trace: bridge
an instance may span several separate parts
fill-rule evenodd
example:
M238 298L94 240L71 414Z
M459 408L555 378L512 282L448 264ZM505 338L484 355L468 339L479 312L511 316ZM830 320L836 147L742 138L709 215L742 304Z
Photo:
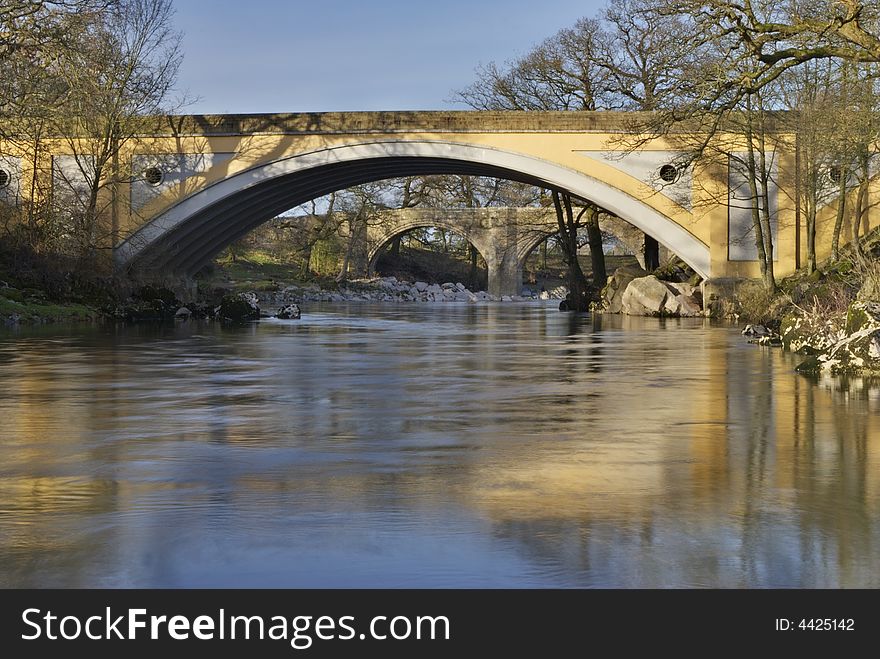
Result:
M569 192L595 203L657 240L707 280L759 277L749 209L742 201L742 183L730 169L716 163L682 171L673 166L682 149L674 136L647 140L639 151L625 152L618 141L631 124L632 114L609 112L372 112L173 117L126 144L118 166L131 169L131 179L102 190L111 214L113 255L118 268L192 275L230 243L286 210L339 189L382 179L417 175L452 174L499 177ZM75 154L68 139L51 143L51 166L31 166L12 144L0 144L0 201L15 204L28 196L29 181L51 177L52 196L59 200L82 194L90 165L89 156ZM798 268L805 254L805 231L797 212L795 155L792 149L775 153L776 177L768 195L774 220L776 272L782 276ZM495 248L483 250L497 292L510 292L522 259L534 245L535 235L523 236L514 224L502 222L494 227ZM835 210L829 206L820 213L817 246L828 246Z
M365 228L362 250L356 250L355 271L372 273L383 250L395 238L416 228L439 227L456 233L469 241L485 261L488 273L488 292L496 296L520 294L525 262L534 249L559 229L554 209L540 208L484 207L480 208L412 208L382 211ZM644 234L622 219L602 214L599 228L611 234L644 265ZM669 255L661 250L661 263Z

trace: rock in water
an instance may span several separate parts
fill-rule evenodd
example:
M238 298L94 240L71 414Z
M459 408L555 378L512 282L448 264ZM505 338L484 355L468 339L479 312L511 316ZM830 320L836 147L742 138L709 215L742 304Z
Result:
M609 277L608 282L602 292L603 310L612 313L622 313L622 298L624 293L630 282L637 278L641 278L647 276L647 272L638 266L626 266L617 269L611 277Z
M634 279L627 285L621 300L621 311L628 315L660 315L664 312L667 299L672 293L664 283L652 275Z
M687 284L681 284L662 281L652 275L632 279L628 284L620 297L619 306L621 312L628 315L694 317L702 315L702 309L700 303L694 298L695 292L693 287ZM606 312L618 307L616 302L609 307L606 299ZM618 295L614 293L615 301Z
M257 296L252 292L238 293L229 294L223 297L219 306L216 308L215 313L218 319L234 322L243 322L260 319L260 309Z
M300 319L301 315L301 311L297 304L290 304L281 308L278 312L276 316L278 319L282 319L286 320L291 319Z

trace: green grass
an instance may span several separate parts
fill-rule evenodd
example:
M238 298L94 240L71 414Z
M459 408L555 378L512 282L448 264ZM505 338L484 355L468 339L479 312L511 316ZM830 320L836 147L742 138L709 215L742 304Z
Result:
M234 262L229 258L220 259L215 262L214 271L201 279L206 284L222 285L238 290L270 290L276 282L287 282L301 279L299 266L280 262L264 252L257 250L252 250L237 258Z
M34 324L35 323L54 322L58 323L92 321L98 317L96 310L82 304L68 303L61 303L57 304L25 300L21 301L10 299L0 292L0 321L7 321L17 316L20 323Z

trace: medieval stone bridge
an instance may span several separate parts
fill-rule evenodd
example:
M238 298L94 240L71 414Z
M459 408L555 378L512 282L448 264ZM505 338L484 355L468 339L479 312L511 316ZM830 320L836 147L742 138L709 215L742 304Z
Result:
M413 175L454 174L502 177L552 189L566 190L599 205L656 239L706 279L759 276L749 208L742 200L742 182L731 169L719 164L682 171L669 167L680 153L673 137L647 140L641 150L624 154L618 142L632 115L608 112L466 112L372 112L229 116L170 117L162 129L153 129L127 143L117 166L132 173L130 179L101 190L110 218L114 257L118 267L180 274L194 273L230 243L285 210L330 192L375 180ZM93 163L65 139L51 143L51 165L42 159L35 168L12 144L0 143L0 201L15 203L26 197L33 181L50 177L53 198L64 199L81 194ZM795 158L793 152L777 151L775 183L768 195L774 220L776 271L783 275L797 268L805 250L802 227L796 211ZM826 209L820 217L818 245L825 245L833 223L833 209ZM503 267L514 273L513 262Z
M376 215L366 228L362 249L353 250L357 256L353 265L356 271L371 273L383 249L396 237L417 228L438 227L457 233L468 240L483 258L487 265L489 293L498 296L519 294L522 287L522 277L525 261L534 249L549 236L559 231L554 210L541 208L485 207L452 209L434 208L413 208L385 211ZM643 265L644 234L625 221L615 217L603 215L600 220L602 230L614 235ZM669 254L661 253L661 262Z

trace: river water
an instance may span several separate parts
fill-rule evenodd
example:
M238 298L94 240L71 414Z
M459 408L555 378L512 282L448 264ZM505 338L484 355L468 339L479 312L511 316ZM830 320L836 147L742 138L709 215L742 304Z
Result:
M793 373L794 357L746 344L737 329L698 319L671 320L567 314L545 305L313 305L300 321L270 321L234 328L215 324L21 331L0 333L0 587L880 587L880 395L876 388L813 382Z

